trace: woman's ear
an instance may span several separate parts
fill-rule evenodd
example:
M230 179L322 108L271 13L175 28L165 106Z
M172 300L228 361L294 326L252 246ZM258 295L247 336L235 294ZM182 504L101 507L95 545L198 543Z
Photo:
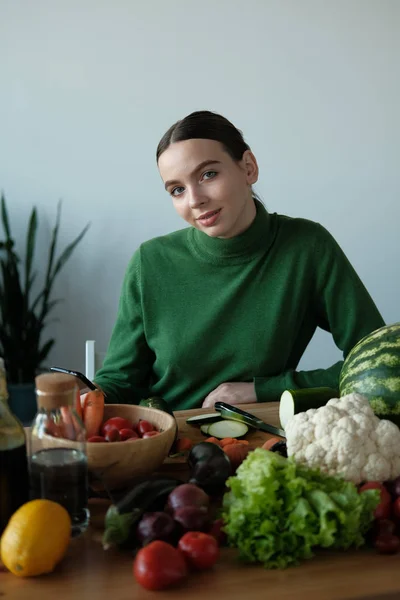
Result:
M246 150L243 155L242 160L243 167L245 171L246 175L247 184L252 185L257 182L258 178L259 171L257 161L254 155L250 150Z

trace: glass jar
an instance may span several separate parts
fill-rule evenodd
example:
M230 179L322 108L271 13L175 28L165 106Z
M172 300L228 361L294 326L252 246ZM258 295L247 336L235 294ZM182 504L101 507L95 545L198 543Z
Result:
M22 425L9 409L6 376L3 359L0 357L0 534L2 533L13 513L23 504L29 500L29 483L25 432Z
M31 498L45 498L56 502L64 506L70 515L72 523L72 536L78 535L86 529L89 520L88 501L88 470L86 450L86 434L84 426L75 409L75 400L77 392L76 380L73 376L56 373L45 373L35 378L36 385L37 413L31 427L29 450L29 463Z

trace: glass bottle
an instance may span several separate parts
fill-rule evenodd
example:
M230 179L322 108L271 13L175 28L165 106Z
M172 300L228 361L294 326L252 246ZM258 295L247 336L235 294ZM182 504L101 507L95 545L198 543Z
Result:
M29 483L25 432L23 426L12 413L8 405L8 397L6 376L3 359L0 357L0 534L2 533L13 513L23 504L29 500Z
M72 536L78 535L86 529L89 520L88 501L88 473L86 449L86 434L84 426L75 409L75 402L77 391L76 379L72 376L59 373L46 373L36 377L37 413L31 428L29 451L29 462L31 498L44 498L55 501L64 506L70 515L72 523Z

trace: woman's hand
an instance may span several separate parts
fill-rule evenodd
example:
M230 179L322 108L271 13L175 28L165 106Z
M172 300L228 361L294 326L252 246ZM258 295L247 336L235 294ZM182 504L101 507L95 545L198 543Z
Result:
M238 404L256 403L257 401L254 383L231 382L221 384L206 397L202 405L203 408L210 408L214 406L215 402L222 401L233 405Z

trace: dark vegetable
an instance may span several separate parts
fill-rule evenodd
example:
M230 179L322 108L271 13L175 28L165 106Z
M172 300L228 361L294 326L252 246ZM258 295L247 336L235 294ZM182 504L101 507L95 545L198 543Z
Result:
M141 400L139 404L141 406L158 409L158 410L162 410L168 413L172 416L174 416L173 412L169 404L161 397L154 396L146 399Z
M175 541L176 525L174 520L167 512L153 512L151 513L145 513L139 522L136 534L138 539L145 545L155 540L161 540L173 544Z
M394 554L398 552L400 548L400 538L392 534L383 534L376 538L374 546L379 553L384 554Z
M203 506L185 506L176 509L174 512L174 519L182 528L185 532L190 531L203 531L209 527L210 519L207 508Z
M168 507L173 511L186 506L200 506L208 508L209 504L209 497L201 488L191 483L188 483L177 486L170 494L168 498Z
M139 483L116 503L110 506L105 517L105 529L103 537L103 545L105 549L113 545L117 545L121 547L133 549L138 545L138 540L136 536L136 527L139 521L146 512L155 512L163 509L169 495L177 486L182 484L182 481L171 478L153 478Z
M224 455L222 450L215 444L208 442L200 442L193 447L189 454L188 459L188 464L191 469L194 467L197 462L207 460L212 457L216 457Z
M146 399L142 399L138 405L157 409L166 412L175 418L175 417L172 409L168 403L161 397L154 396ZM178 427L177 423L175 419L175 433L174 440L168 454L173 454L177 453L176 444L178 437Z
M286 458L287 458L287 449L286 442L282 440L280 441L275 443L270 449L271 452L275 452Z
M215 444L207 442L201 442L193 447L188 458L188 462L191 472L189 482L199 486L208 494L212 495L220 493L224 489L226 480L231 476L233 471L231 463L228 457L222 449Z

